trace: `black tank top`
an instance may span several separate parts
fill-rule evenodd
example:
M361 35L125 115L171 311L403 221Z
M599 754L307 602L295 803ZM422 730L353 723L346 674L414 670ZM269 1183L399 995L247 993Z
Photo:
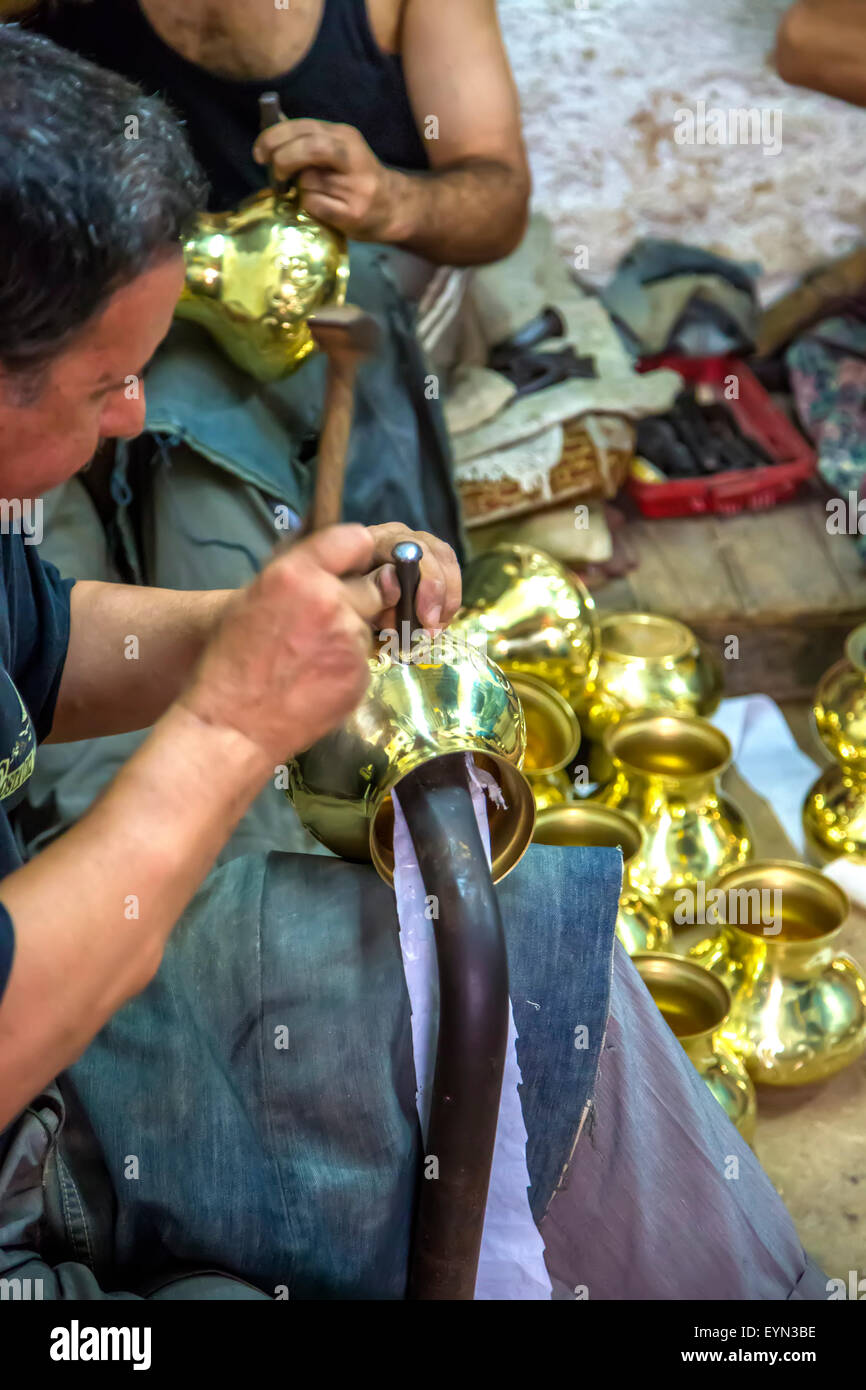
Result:
M259 128L257 97L267 90L279 91L283 110L289 118L305 117L345 123L357 127L382 163L410 171L428 168L427 156L410 107L401 59L380 50L370 27L365 0L326 0L319 30L307 54L285 75L267 80L235 80L215 75L178 54L157 35L136 0L89 0L29 19L26 26L163 96L185 122L192 146L211 183L210 207L222 211L265 184L265 170L253 161L250 150Z

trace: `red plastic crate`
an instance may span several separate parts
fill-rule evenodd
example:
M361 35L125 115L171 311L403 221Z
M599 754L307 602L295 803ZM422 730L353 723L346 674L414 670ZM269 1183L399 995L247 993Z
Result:
M733 412L744 432L758 440L777 461L775 465L745 470L732 470L705 477L672 480L665 483L644 483L630 477L627 488L642 514L653 519L709 513L732 514L748 509L760 511L792 498L802 485L815 471L816 454L802 435L775 404L745 363L733 358L688 358L664 356L640 362L637 370L644 371L663 366L675 369L687 383L715 385L722 400ZM727 400L723 393L724 381L732 375L738 378L739 398Z

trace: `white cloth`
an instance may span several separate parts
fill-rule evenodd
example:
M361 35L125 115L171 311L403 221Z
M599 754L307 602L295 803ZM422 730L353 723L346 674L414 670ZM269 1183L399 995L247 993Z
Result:
M516 1050L517 1034L511 1009L501 1101L475 1292L476 1300L548 1300L552 1292L543 1256L544 1244L531 1214L528 1198L529 1177L526 1162L527 1137L518 1091L521 1079ZM438 976L433 922L424 914L427 896L406 822L395 794L394 799L394 878L403 962L411 1006L413 1046L418 1090L415 1101L426 1141L435 1060L438 1019ZM481 835L489 859L490 853L485 791L492 795L492 789L483 787L480 774L473 768L473 801Z
M802 808L807 792L818 775L820 769L799 747L778 705L767 695L755 695L725 699L711 721L726 734L732 745L734 764L739 774L768 802L791 842L801 854L805 853L806 845L802 823Z

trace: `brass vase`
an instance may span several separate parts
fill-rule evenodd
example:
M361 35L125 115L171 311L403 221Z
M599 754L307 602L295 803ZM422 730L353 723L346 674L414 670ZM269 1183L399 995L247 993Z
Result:
M664 915L675 921L676 893L709 884L726 868L743 862L751 855L751 835L741 811L719 790L718 780L730 761L731 747L724 734L708 722L695 716L636 714L608 728L603 744L614 768L613 778L597 792L597 799L610 807L628 812L642 825L645 835L644 845L629 871L635 885L657 897Z
M526 748L523 769L532 789L537 810L549 805L562 804L571 798L573 789L570 778L565 770L575 757L580 743L580 728L573 710L558 692L544 682L532 676L511 674L510 681L522 707L526 729Z
M598 628L594 601L582 582L564 566L545 553L528 546L500 545L472 559L463 572L463 605L450 628L461 639L478 643L505 672L532 675L554 687L573 708L594 673L597 659Z
M633 957L634 963L664 1018L709 1089L746 1141L751 1144L754 1137L757 1112L754 1086L742 1061L726 1042L723 1031L732 1005L731 993L718 978L696 964L675 955L639 954Z
M535 806L529 784L520 770L526 747L525 725L517 696L503 673L480 653L440 633L430 650L405 661L393 658L384 647L370 662L370 682L366 697L344 724L290 761L288 795L305 827L333 852L352 861L372 861L383 880L393 882L393 807L390 795L407 773L440 756L462 752L472 754L477 767L500 787L502 805L488 800L493 878L498 882L518 861L531 841Z
M723 927L689 952L692 959L717 975L730 988L733 1004L723 1031L726 1042L739 1054L756 1083L781 1087L804 1085L826 1079L861 1056L866 1048L866 982L856 961L837 949L839 933L849 911L848 899L839 886L815 869L787 861L756 861L724 873L714 886L722 896Z
M637 711L674 712L707 716L718 707L722 690L721 671L688 627L679 621L647 612L602 613L599 618L600 646L597 669L587 684L577 709L585 735L594 740L601 740L608 726Z
M853 630L846 641L846 656L827 671L816 689L813 714L818 734L836 763L824 770L810 789L803 807L803 823L809 845L820 861L825 862L840 856L866 858L866 628L866 623Z
M653 895L635 886L630 879L630 867L640 854L644 839L641 827L627 814L606 807L591 799L538 810L533 838L538 843L563 846L576 845L621 848L624 864L623 883L615 932L629 953L665 950L672 941L672 930Z
M236 211L216 214L200 213L182 244L186 267L185 283L175 315L201 324L235 364L262 382L273 382L295 371L315 347L306 319L320 309L345 302L349 268L346 239L341 233L314 220L301 209L296 188L283 193L265 188L244 201Z

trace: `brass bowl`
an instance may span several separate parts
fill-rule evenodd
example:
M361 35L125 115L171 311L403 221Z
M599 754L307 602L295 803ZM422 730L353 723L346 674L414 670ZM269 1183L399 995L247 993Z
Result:
M757 1112L754 1086L743 1063L725 1041L722 1031L732 1006L731 993L720 980L696 964L673 954L636 954L632 959L662 1015L705 1083L747 1142L751 1144L754 1137Z
M552 557L529 546L500 545L472 559L463 571L463 606L451 626L451 631L484 647L488 655L507 672L533 675L557 690L573 708L587 681L594 675L597 659L598 629L594 600L580 580Z
M607 727L629 714L639 711L667 711L708 716L718 707L722 691L721 673L689 628L679 621L651 613L627 612L600 614L600 649L597 671L588 684L578 708L584 732L592 739L601 739Z
M289 762L289 797L306 829L336 854L355 861L372 861L383 880L393 882L393 809L391 794L406 774L440 755L471 752L479 769L492 775L504 795L504 807L488 802L493 877L497 882L515 866L531 841L535 808L529 784L519 770L525 753L525 725L517 697L503 673L479 653L442 635L436 643L432 661L395 661L383 654L370 660L370 684L365 699L343 725Z
M866 859L866 771L856 772L844 766L833 765L822 772L810 789L804 803L802 819L808 845L820 863L825 863L842 856L858 859Z
M862 624L849 633L845 647L846 656L827 671L816 688L813 712L817 732L833 758L852 771L866 771L866 624Z
M315 348L307 318L326 306L344 304L349 272L347 244L343 234L316 221L301 210L295 190L279 195L266 188L244 201L236 211L216 214L200 213L184 239L185 283L175 315L201 324L234 363L261 382L274 382L295 370Z
M566 805L538 808L533 839L537 842L550 845L576 845L614 847L621 850L624 863L623 887L620 899L616 933L630 955L636 952L664 950L672 942L672 930L653 895L634 886L630 879L629 867L638 857L644 845L643 830L631 816L588 799Z
M824 1080L855 1060L866 1050L866 984L859 966L849 955L837 951L838 936L848 914L849 902L843 890L819 871L797 862L769 860L749 863L726 872L717 881L723 925L713 936L693 947L689 957L714 973L729 987L734 1001L722 1035L742 1059L756 1082L779 1087L802 1085Z
M596 798L612 808L628 812L643 826L645 845L629 870L633 884L657 897L664 915L672 921L679 891L713 881L722 870L747 859L751 853L751 836L741 811L719 791L718 780L730 761L731 747L723 732L697 716L635 714L608 728L603 741L615 774L598 792Z
M558 692L544 682L534 677L515 673L511 675L510 682L520 702L526 726L526 751L523 764L523 771L530 783L537 808L568 801L572 794L571 780L564 770L573 760L580 745L580 728L573 710Z

